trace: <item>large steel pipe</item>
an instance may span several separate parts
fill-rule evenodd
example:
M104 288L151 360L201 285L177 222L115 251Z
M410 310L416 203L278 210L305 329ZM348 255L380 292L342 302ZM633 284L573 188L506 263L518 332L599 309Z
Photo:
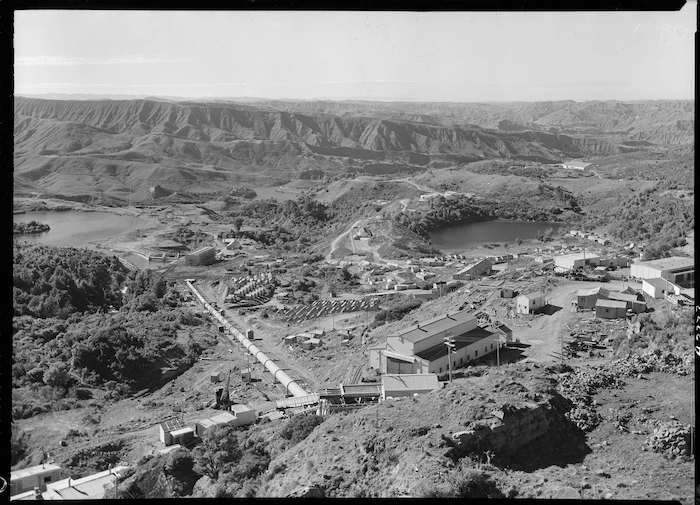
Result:
M197 298L219 323L233 335L246 349L257 360L285 387L287 391L295 397L300 397L311 394L306 391L290 377L248 339L240 332L224 317L213 306L209 304L193 285L190 281L186 281L186 284Z

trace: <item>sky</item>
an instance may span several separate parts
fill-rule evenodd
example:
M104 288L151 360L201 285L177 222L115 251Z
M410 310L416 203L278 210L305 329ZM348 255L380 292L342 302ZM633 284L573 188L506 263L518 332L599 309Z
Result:
M253 97L299 99L346 99L471 102L479 101L624 100L693 99L697 0L691 0L678 12L477 12L111 11L42 10L14 11L15 94L59 93L149 95L183 97Z

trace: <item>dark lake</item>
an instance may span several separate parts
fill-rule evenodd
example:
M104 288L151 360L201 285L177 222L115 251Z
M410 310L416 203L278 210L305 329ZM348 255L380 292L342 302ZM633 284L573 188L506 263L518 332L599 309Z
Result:
M562 223L498 220L471 223L443 228L430 234L430 238L434 246L446 253L451 253L464 250L478 245L490 243L515 243L516 238L527 240L535 239L538 234L551 227L555 232L566 225Z

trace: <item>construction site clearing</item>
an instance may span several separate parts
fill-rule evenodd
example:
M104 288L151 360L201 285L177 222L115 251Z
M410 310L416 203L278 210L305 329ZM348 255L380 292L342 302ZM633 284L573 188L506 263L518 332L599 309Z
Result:
M589 265L557 273L556 253L573 255L584 249L568 236L565 244L555 247L524 245L518 253L477 257L466 253L375 263L354 257L303 267L316 286L299 286L293 272L280 268L279 260L258 254L243 260L216 252L211 264L178 265L177 284L183 309L200 314L208 326L209 343L197 362L153 392L145 390L107 407L96 402L83 409L52 414L62 421L48 428L39 416L17 422L21 429L40 440L56 461L66 462L98 445L100 440L120 441L120 460L133 464L142 457L197 444L213 425L225 424L238 426L277 421L309 411L324 416L339 412L358 411L396 398L430 394L481 367L498 367L517 362L552 364L608 358L613 354L608 344L615 334L636 332L623 296L624 311L613 319L600 318L595 309L578 307L579 292L599 288L646 300L644 311L659 306L678 306L668 292L662 299L650 299L643 290L643 280L630 278L631 257L620 264L620 251L608 246L595 254L588 250ZM370 366L370 350L415 324L462 313L475 321L470 331L457 335L432 335L436 342L412 355L387 356L384 368ZM405 319L374 325L376 315L403 300L422 301ZM346 270L353 279L340 294L319 290L324 273ZM489 336L497 344L465 359L452 360L452 355ZM424 374L406 371L404 363L445 359L445 365ZM517 310L518 296L541 295L545 304L524 314ZM485 271L472 275L468 267L489 260ZM101 417L99 428L85 429L87 417ZM66 431L72 429L84 434L68 441ZM201 247L198 254L211 254L211 249ZM614 257L620 266L611 266L607 258ZM592 271L607 262L611 269ZM454 347L448 346L448 337L455 338ZM684 286L686 296L695 295Z

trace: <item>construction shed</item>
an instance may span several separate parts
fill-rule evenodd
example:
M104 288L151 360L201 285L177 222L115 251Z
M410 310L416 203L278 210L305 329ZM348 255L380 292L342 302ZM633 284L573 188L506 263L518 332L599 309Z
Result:
M598 300L601 299L609 299L610 292L604 288L600 287L595 287L593 288L582 289L576 292L577 306L579 310L583 310L594 309Z
M674 294L676 289L675 285L664 279L659 278L642 279L642 288L643 292L652 298L657 299L664 298L665 294Z
M191 253L185 255L185 263L190 266L209 265L214 263L215 259L215 248L208 246L199 249Z
M234 424L237 418L230 412L224 412L216 415L210 418L198 420L195 424L195 430L198 437L203 438L207 436L216 426L220 426Z
M595 309L596 311L596 317L608 319L623 318L626 316L627 308L627 304L625 301L613 300L605 300L599 299L596 303Z
M536 293L522 294L516 298L516 314L528 314L536 312L541 309L546 305L545 300L545 295L540 292L534 292Z
M235 404L231 406L231 411L235 417L235 420L232 424L236 426L240 426L252 424L256 422L257 418L257 412L250 407L244 404Z
M315 338L310 338L304 341L302 344L303 349L308 350L314 349L315 348L321 345L322 341L320 338L316 338L314 337Z
M436 374L432 373L426 374L386 374L382 376L382 387L381 391L383 400L390 398L411 397L420 394L426 393L440 389L441 385Z
M29 491L33 491L36 486L41 491L45 491L47 487L47 483L56 482L61 478L61 467L54 464L43 464L19 470L11 471L10 476L10 495L15 495Z
M185 447L194 441L195 436L195 432L193 428L189 427L185 427L180 429L172 431L170 434L172 438L173 443Z
M505 298L511 298L515 297L515 291L512 287L506 286L505 286L501 288L500 293L500 297Z
M165 421L159 424L160 441L164 443L167 447L179 442L175 442L173 436L173 431L174 433L187 427L181 422L179 418L174 418Z
M631 294L612 291L609 294L609 299L612 300L624 301L626 304L626 308L633 311L635 313L639 313L646 312L647 309L646 302L638 300L637 296Z

